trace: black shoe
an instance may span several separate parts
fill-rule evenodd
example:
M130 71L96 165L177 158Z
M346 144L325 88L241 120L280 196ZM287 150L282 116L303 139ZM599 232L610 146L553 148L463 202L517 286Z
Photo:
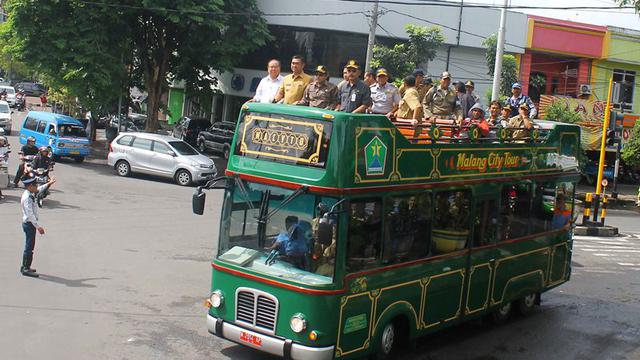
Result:
M35 270L31 271L33 269L21 268L21 274L24 276L37 278L40 275L36 273Z

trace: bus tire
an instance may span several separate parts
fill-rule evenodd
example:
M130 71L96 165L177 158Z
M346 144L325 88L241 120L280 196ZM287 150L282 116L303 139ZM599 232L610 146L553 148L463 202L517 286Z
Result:
M538 301L537 298L538 298L538 294L534 293L532 293L519 300L518 301L518 309L519 313L523 315L527 315L531 313L533 310Z
M508 302L498 307L491 313L491 317L494 323L499 324L506 322L509 318L511 314L512 310L513 307L511 302Z
M388 359L397 346L398 338L398 332L397 327L394 321L389 321L382 329L379 337L374 358L376 360L381 360Z

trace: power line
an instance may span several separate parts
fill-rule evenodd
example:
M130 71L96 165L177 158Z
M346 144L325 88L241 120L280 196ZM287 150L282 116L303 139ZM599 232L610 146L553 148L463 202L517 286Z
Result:
M505 7L500 5L476 4L470 3L472 4L464 4L464 7L468 8L501 9L512 9L535 10L598 10L629 9L636 9L632 6L563 6L559 7L549 6L536 6L512 5ZM383 4L389 4L415 6L427 6L450 7L460 8L460 4L454 2L430 0L415 2L395 0L336 0L341 2L362 3L372 3L377 2Z

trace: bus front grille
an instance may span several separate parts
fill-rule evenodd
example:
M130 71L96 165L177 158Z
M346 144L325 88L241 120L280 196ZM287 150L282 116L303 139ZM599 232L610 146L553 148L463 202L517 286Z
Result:
M277 299L271 295L267 293L253 289L243 288L239 288L236 294L236 321L257 329L271 333L275 332L278 307Z

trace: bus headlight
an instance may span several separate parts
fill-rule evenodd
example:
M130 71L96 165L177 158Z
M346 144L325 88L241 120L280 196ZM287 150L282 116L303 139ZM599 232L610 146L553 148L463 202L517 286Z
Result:
M290 326L292 330L296 333L300 333L304 331L305 330L307 326L307 322L303 314L299 313L298 313L294 315L293 315L290 320Z
M217 308L221 307L223 305L224 301L224 297L221 291L220 290L216 290L211 294L210 298L210 302L212 307Z

